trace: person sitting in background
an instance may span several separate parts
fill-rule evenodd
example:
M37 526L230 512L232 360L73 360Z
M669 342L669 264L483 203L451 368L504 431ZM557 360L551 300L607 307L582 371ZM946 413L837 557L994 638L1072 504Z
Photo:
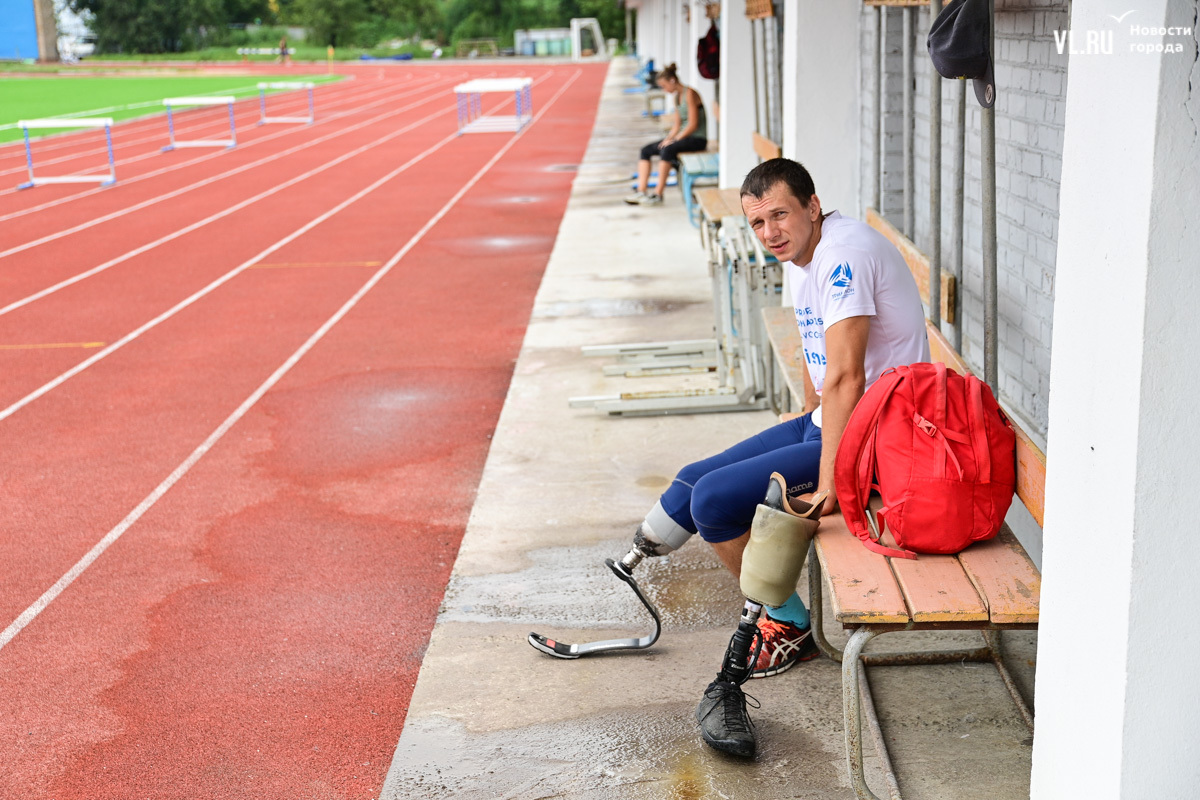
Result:
M678 153L704 151L707 147L707 122L704 106L698 91L684 85L678 80L676 64L672 63L664 68L657 78L657 85L666 93L674 96L675 109L673 125L665 138L647 145L642 149L638 166L638 177L637 190L625 198L625 202L634 205L661 205L669 174L672 168L678 169ZM655 156L661 158L657 183L653 192L648 192L648 184L651 171L651 159Z

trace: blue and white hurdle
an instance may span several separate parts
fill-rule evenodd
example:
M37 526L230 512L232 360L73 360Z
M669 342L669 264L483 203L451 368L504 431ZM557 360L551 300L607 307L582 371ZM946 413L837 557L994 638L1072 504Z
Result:
M110 118L47 118L34 120L21 120L17 123L23 132L29 180L18 185L18 189L30 188L38 185L51 184L86 183L95 182L103 186L113 185L116 180L111 130L114 120ZM109 170L108 175L86 175L78 174L61 176L35 177L29 130L34 129L99 128L104 127L107 146L107 153Z
M234 119L234 105L236 98L232 96L219 96L217 97L185 97L167 98L162 101L167 110L167 114L170 144L161 149L165 152L178 148L193 147L220 147L233 148L236 144L236 131ZM173 109L179 107L214 106L227 105L228 111L230 134L228 139L177 140L175 136L174 126Z
M271 123L294 123L311 124L315 121L314 104L314 83L308 82L267 82L256 84L260 94L260 116L259 125ZM266 95L268 90L307 90L308 116L268 116L266 105Z

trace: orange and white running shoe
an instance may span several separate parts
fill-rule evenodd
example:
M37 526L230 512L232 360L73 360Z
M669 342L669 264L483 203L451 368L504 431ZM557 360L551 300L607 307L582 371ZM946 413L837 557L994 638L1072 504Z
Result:
M763 614L757 623L762 641L762 645L749 677L753 679L769 677L783 672L800 662L811 660L820 654L811 634L811 628L800 628L788 622L774 620Z

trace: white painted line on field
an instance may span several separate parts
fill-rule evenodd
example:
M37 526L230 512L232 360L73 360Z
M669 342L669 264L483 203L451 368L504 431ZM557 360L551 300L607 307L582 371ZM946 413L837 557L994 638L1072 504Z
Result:
M84 117L104 113L116 112L143 108L162 107L163 99L158 100L112 106L90 110L54 115L61 118ZM238 100L257 99L257 84L247 86L204 92L195 93L192 97L203 98L208 98L214 95L227 95L248 92L245 96L236 98ZM19 123L0 124L0 130L6 130L19 127ZM322 84L333 83L330 81L322 81ZM205 100L206 104L211 101Z
M259 200L276 193L307 178L324 171L343 161L411 130L443 114L449 113L449 109L434 113L322 165L222 211L129 252L0 308L0 317L108 269L116 265L231 214ZM0 415L0 420L4 419L5 415Z
M339 131L335 131L317 139L312 139L289 150L261 158L248 167L256 166L293 153L299 150L306 149L308 145L315 144L359 129L402 113L436 99L439 95L432 95L424 100L412 103L406 106L383 113L350 126ZM0 222L5 222L11 219L24 216L37 211L41 211L60 205L64 205L80 198L87 197L104 190L92 190L84 192L80 192L67 197L51 200L43 204L12 212L0 217ZM153 178L158 175L169 173L182 168L189 167L197 163L222 156L224 152L217 152L217 154L208 154L192 160L174 164L169 167L164 167L149 173L145 173L121 180L121 186L127 186L138 181ZM423 84L418 88L390 97L386 97L381 100L368 103L364 106L355 109L351 112L346 112L338 114L331 114L327 118L317 121L315 125L321 125L341 119L348 115L360 112L365 109L379 106L391 100L409 95L417 94L428 89L434 89L437 85ZM279 137L294 133L305 133L304 127L299 130L289 130L272 133L246 143L241 149L245 150ZM131 162L145 157L161 155L160 150L156 149L152 154L130 158L124 162L118 161L118 164ZM243 166L229 171L221 176L227 176L235 174L248 166ZM107 220L102 217L94 219L85 224L93 224ZM200 185L196 184L185 187L183 191L187 191ZM0 196L18 191L12 190L7 192L0 192ZM12 253L0 253L0 259ZM167 199L166 193L156 199ZM28 246L36 246L37 241ZM216 179L204 179L210 181ZM306 130L311 131L312 127ZM60 234L66 231L59 231ZM163 138L158 135L158 139ZM127 211L132 209L124 209Z
M313 126L331 123L350 115L384 104L390 101L437 87L438 82L423 84L417 88L359 106L350 110L329 115L317 121ZM9 213L0 217L1 222L62 205L98 193L105 189L92 189ZM122 180L123 186L171 172L224 155L224 152L208 154ZM314 141L323 141L334 136L356 130L417 106L422 103L414 103L399 109L381 114ZM282 130L247 142L239 149L244 150L286 135L309 132L309 129ZM143 155L117 161L118 166L162 154L157 146L152 152ZM0 196L16 193L17 189L0 191ZM161 140L160 133L154 139ZM68 157L62 160L70 160L75 157ZM267 158L257 163L266 163Z
M307 141L281 152L271 154L260 159L209 177L107 214L92 218L82 223L24 243L0 252L0 259L46 244L89 229L95 226L174 198L269 162L308 148L315 144L334 138L380 120L443 98L435 94L370 120L361 122L347 128L332 132L322 137ZM356 152L362 152L365 148L359 148ZM387 137L378 141L387 141Z
M181 464L60 578L0 634L0 651L10 642L155 504L275 385L412 249L543 115L583 72L578 69L525 128L518 132L394 255L348 300L209 435ZM322 217L326 218L393 177L408 166L459 137L456 132ZM244 265L237 272L283 244L282 241ZM289 240L319 223L319 218L292 235Z
M161 114L156 114L117 121L114 127L115 143L119 149L127 149L132 146L152 141L161 141ZM39 155L44 156L59 150L76 150L74 152L48 159L39 159L39 163L57 164L103 152L103 147L80 150L81 142L63 137L39 140L36 145ZM19 163L25 158L23 143L21 149L7 154L0 150L0 162L7 161L18 165L0 169L0 177L24 172L24 165ZM220 125L228 126L227 116L221 116L219 112L205 116L212 116L211 120L188 125L188 131ZM361 90L367 88L359 84L336 84L353 97L367 97L382 93L368 90L355 94L354 90ZM160 149L156 147L151 151L135 157L116 160L117 166L160 155ZM248 106L237 111L237 119L253 120L257 117L256 109ZM332 96L326 92L322 97L325 104L342 102L341 93ZM12 193L10 191L0 191L0 195ZM131 135L141 138L125 138Z
M164 112L157 111L144 115L118 120L115 126L116 131L123 136L142 128L155 131L154 139L161 139L160 120ZM38 141L39 153L45 154L57 150L78 147L77 143L60 136L44 137ZM24 158L24 144L18 140L8 143L0 144L0 160L7 158L13 161L18 161ZM352 90L365 89L370 92L368 87L346 81L321 84L320 88L328 87L332 89ZM218 122L219 110L208 109L213 117L213 123ZM253 111L248 105L237 112L247 111L246 117L253 117ZM323 100L329 100L330 92L324 92L320 95ZM12 173L12 169L0 170L0 176ZM139 139L125 144L149 141L149 139ZM206 110L200 109L199 113L204 114Z
M0 411L0 422L71 378L192 304L231 279L265 256L275 251L396 175L459 136L456 132L420 154L315 220L266 249L252 259L240 265L174 306L89 358ZM0 315L12 309L29 303L63 287L77 282L113 265L114 260L0 309ZM360 152L414 128L440 115L450 113L447 109L428 116L376 141L344 155L313 171L323 171ZM283 184L209 218L227 215L262 197L286 188L288 184ZM149 249L159 243L153 243L121 257L121 260ZM512 100L508 99L498 104L489 114ZM305 176L301 176L289 182L295 182Z

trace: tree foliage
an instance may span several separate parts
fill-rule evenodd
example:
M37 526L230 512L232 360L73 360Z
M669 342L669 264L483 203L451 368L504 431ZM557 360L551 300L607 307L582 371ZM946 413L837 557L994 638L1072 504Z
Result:
M504 47L512 44L515 29L567 27L573 17L597 17L605 36L620 38L624 30L623 0L67 0L72 10L90 12L99 51L133 53L176 52L226 40L229 26L256 22L305 26L309 30L308 43L320 45L373 47L389 40L417 37L445 42L471 38L497 38Z
M369 9L367 0L296 0L294 7L300 18L300 22L310 30L308 41L314 44L341 46L356 44L354 34L355 28L368 17Z
M226 11L223 0L69 0L69 5L74 12L90 12L92 16L91 27L97 38L97 46L100 51L138 53L176 52L202 44L207 32L225 25Z

